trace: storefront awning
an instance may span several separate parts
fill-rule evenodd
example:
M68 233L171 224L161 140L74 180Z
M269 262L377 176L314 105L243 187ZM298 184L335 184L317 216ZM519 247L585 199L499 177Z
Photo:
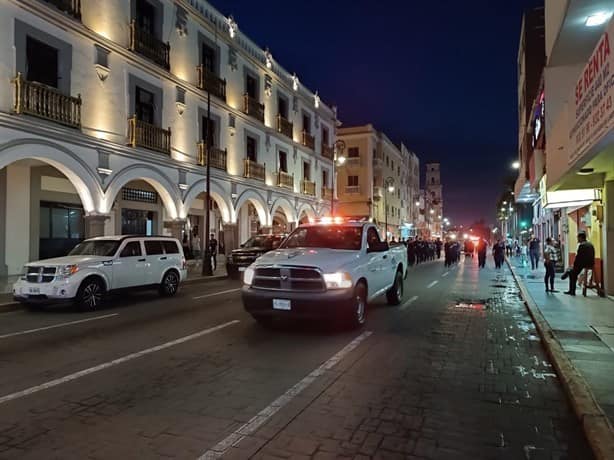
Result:
M542 207L552 209L570 207L580 207L585 206L597 200L600 201L602 198L600 189L575 189L573 190L567 190L547 191L542 198Z

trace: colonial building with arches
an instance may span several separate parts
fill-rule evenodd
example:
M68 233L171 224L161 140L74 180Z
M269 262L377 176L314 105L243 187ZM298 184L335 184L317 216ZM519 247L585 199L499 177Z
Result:
M288 232L297 223L329 212L332 174L332 151L337 123L336 110L324 104L316 93L303 86L296 75L283 69L270 50L260 48L241 32L233 17L225 17L204 0L107 0L101 9L98 1L60 2L33 0L8 0L0 5L0 136L0 276L19 274L25 262L62 254L85 237L118 234L168 234L181 239L188 247L197 233L204 242L206 152L209 148L211 229L227 252L257 232Z

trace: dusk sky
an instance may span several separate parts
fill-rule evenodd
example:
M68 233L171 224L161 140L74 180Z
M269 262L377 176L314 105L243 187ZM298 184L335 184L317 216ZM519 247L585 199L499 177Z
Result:
M312 0L308 2L235 0L214 0L213 4L224 14L232 14L241 30L260 46L270 48L274 58L288 71L297 73L301 82L313 91L318 90L324 102L338 105L340 119L344 126L372 123L397 143L402 142L418 154L422 165L430 160L441 161L444 196L444 214L455 224L469 224L480 218L494 220L496 199L502 190L502 182L517 154L517 90L516 63L522 12L527 8L541 5L539 0L491 0L422 2L405 0Z

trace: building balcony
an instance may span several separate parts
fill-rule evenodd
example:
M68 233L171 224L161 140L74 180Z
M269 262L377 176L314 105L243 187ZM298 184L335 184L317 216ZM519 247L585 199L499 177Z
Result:
M361 165L361 157L357 156L359 157L347 157L346 160L345 164L348 166L352 166L356 167Z
M361 193L361 189L359 185L355 186L345 186L345 194L359 194Z
M209 155L210 163L211 167L225 171L227 170L227 150L214 147L210 147ZM196 145L198 145L198 164L202 166L207 166L207 148L205 143L206 142L202 141Z
M256 162L250 160L245 158L244 163L244 177L251 178L263 181L265 180L266 171L265 164L260 164Z
M374 186L373 193L373 197L374 201L378 201L382 199L384 196L384 188L380 186Z
M327 200L333 199L332 198L333 192L332 188L324 187L322 187L321 190L321 198Z
M285 187L291 189L295 188L294 187L294 176L284 171L278 171L277 174L277 185L281 187Z
M135 19L130 24L130 44L129 49L143 56L159 65L165 69L170 71L170 44L167 42L163 42L153 35L139 27Z
M224 101L226 101L226 80L221 78L206 68L202 65L197 66L198 80L198 84L199 88L210 93L215 96Z
M277 117L277 131L282 134L292 139L293 137L293 123L289 121L280 114L278 114Z
M73 128L81 128L81 109L82 103L81 96L73 97L62 94L58 89L36 82L31 82L24 79L20 72L13 81L15 88L15 99L14 112L18 114L25 114L48 120Z
M309 133L307 131L303 130L302 135L302 145L307 147L311 149L311 150L315 150L315 137Z
M301 181L301 192L304 194L308 195L315 196L315 191L316 189L315 182L308 180L305 180Z
M373 167L376 169L383 169L384 164L383 155L379 154L375 154L373 158Z
M81 0L44 0L45 2L50 4L54 6L61 11L62 11L76 19L81 21Z
M247 93L244 96L244 105L243 112L248 115L258 120L264 124L264 115L265 109L264 104L259 103L256 99L251 97Z
M334 151L332 146L322 143L321 146L321 152L323 157L327 158L332 160L334 155Z
M128 145L132 147L142 147L151 150L170 155L171 145L171 131L170 126L167 130L137 119L135 115L134 117L128 119L129 127L129 140Z

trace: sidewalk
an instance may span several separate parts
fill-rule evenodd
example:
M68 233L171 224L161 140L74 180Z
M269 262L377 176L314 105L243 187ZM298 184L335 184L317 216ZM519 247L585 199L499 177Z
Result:
M536 305L551 329L554 339L558 341L572 364L585 380L595 399L612 424L614 419L614 303L611 299L598 297L594 291L589 290L585 298L579 288L575 297L563 294L568 288L568 280L562 281L558 272L555 279L556 293L546 293L543 279L545 272L542 263L539 269L533 271L528 266L523 266L518 258L514 257L509 261L518 278Z
M187 261L188 271L188 277L185 283L193 283L204 282L210 280L217 280L226 278L227 276L225 264L226 264L224 255L218 255L217 260L217 267L212 277L206 277L202 275L202 259L197 260L193 259ZM8 304L13 304L12 291L12 285L19 278L18 274L18 276L0 277L0 309Z

